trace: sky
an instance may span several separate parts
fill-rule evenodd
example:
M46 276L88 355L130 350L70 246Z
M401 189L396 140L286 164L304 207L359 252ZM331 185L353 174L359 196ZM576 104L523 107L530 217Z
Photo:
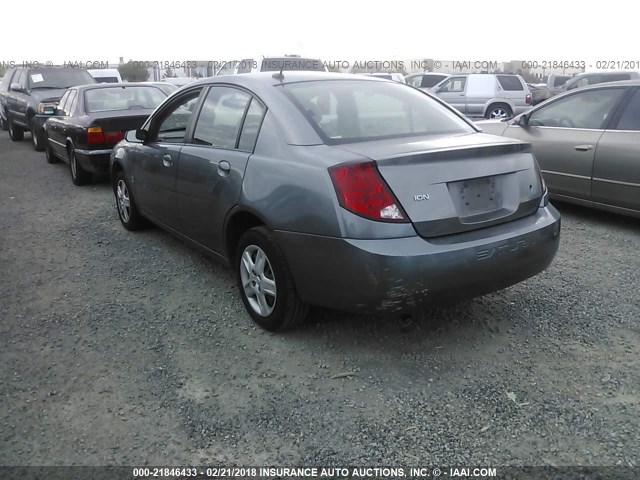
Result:
M0 27L0 62L72 62L134 60L160 61L225 60L264 55L298 54L317 57L327 61L390 60L429 58L446 60L529 61L598 61L625 60L640 62L637 35L638 21L630 3L613 0L606 2L484 1L456 0L435 2L406 0L391 2L324 0L316 2L279 0L259 1L254 0L153 2L113 0L98 2L67 0L62 4L45 0L31 0L26 11L22 2L5 2L2 15L6 19L17 19L26 14L29 21L3 21Z

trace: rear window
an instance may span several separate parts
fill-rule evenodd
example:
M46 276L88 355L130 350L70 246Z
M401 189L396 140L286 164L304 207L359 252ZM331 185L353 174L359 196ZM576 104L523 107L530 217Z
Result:
M519 78L515 76L501 75L497 75L497 78L504 91L523 91L524 89L523 85Z
M315 59L296 57L285 57L279 58L273 57L275 58L266 58L262 60L260 71L266 72L273 71L324 71L324 66L319 59Z
M304 115L326 144L335 144L407 136L473 133L474 129L454 112L419 91L397 83L378 82L357 80L302 82L287 85L285 92Z
M85 70L67 69L55 69L51 69L33 70L29 70L27 78L28 80L28 86L30 90L41 89L64 89L75 86L87 84L95 84L96 80Z
M126 87L118 86L120 87L98 88L86 90L84 94L85 102L85 109L86 113L124 110L147 109L153 109L161 103L167 96L162 90L154 86L130 86Z

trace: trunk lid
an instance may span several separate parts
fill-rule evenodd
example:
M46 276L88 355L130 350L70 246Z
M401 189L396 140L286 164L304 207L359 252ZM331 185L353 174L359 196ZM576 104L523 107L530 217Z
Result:
M153 111L153 109L137 109L135 110L130 110L103 112L97 112L91 115L92 117L91 126L98 126L107 131L126 131L139 129Z
M438 136L411 142L401 139L384 140L342 145L338 148L375 161L381 174L399 201L419 235L427 238L453 234L482 228L506 222L532 214L537 210L543 194L541 181L529 143L478 133L455 136Z

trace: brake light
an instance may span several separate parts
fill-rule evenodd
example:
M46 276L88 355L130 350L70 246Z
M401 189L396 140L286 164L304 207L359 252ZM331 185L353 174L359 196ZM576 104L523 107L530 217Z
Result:
M399 203L382 177L373 162L342 164L329 168L329 173L338 197L339 204L344 208L356 214L372 220L392 222L407 222L406 217Z
M103 131L101 127L89 127L87 131L87 143L90 144L115 143L119 142L120 140L124 139L124 132L120 131Z
M526 94L525 99L525 103L528 105L532 103L532 95L530 94Z
M534 157L535 167L537 172L539 176L540 182L541 182L542 194L541 206L545 206L548 204L549 198L548 190L542 172L538 163L536 159Z

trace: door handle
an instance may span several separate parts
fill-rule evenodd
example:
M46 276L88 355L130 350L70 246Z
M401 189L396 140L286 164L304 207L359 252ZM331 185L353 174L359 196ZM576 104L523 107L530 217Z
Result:
M173 163L172 157L168 154L165 154L163 157L163 165L166 167L171 167Z
M218 164L218 174L222 176L226 176L230 173L231 167L231 165L226 161L220 161Z
M575 145L574 148L577 151L589 151L593 149L593 145L585 144L581 145Z

